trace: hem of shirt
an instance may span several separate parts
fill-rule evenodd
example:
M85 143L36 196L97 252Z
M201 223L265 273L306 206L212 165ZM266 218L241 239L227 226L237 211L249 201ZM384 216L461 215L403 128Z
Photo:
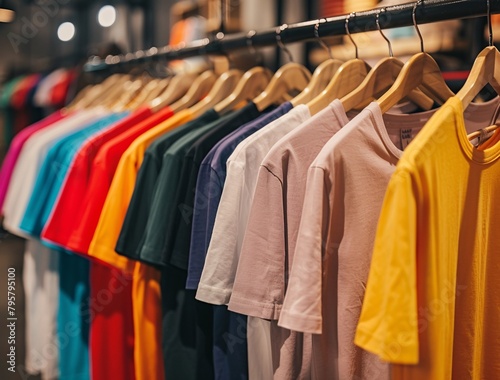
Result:
M33 237L21 230L17 227L15 227L5 223L5 220L3 223L3 228L10 233L17 236L28 240L33 239Z
M80 254L80 253L71 249L71 248L64 244L49 237L50 238L46 237L42 232L42 234L40 238L41 242L47 246L51 245L52 246L57 247L57 249L62 249L72 251L77 253Z
M110 248L106 246L99 244L92 245L92 251L89 246L89 251L88 255L92 258L128 274L133 273L135 266L135 262L124 257L120 256L114 258L110 258L107 254L102 253L110 250Z
M49 243L52 244L56 245L65 249L69 249L65 243L63 243L59 236L53 236L52 233L46 233L45 229L45 227L40 236L40 239Z
M168 264L168 262L164 260L159 260L155 257L159 256L157 254L158 250L153 248L149 246L144 245L139 251L138 249L138 257L136 260L146 263L146 264L158 267L166 267Z
M22 222L19 226L19 230L33 238L39 238L39 235L36 234L33 227L25 226Z
M124 242L120 240L119 239L115 247L115 252L119 254L121 256L134 260L140 260L140 256L137 254L137 250L132 252L125 248L127 244Z
M356 345L369 352L377 356L384 361L397 364L410 365L418 364L419 360L418 355L418 349L412 349L407 345L406 347L397 342L389 343L386 342L382 339L377 338L374 334L369 333L358 327L356 331L354 342Z
M89 246L88 244L86 249L81 248L85 245L82 239L78 238L79 239L70 238L69 240L62 244L66 247L66 248L72 251L77 252L82 255L90 256L88 252L89 250Z
M234 312L246 315L263 319L273 320L277 320L279 319L282 307L282 304L274 303L265 303L251 300L239 297L233 294L230 299L228 305L228 309Z
M184 270L188 270L188 261L189 259L185 257L180 257L177 255L173 254L170 260L170 264L180 269Z
M227 305L230 299L231 294L231 290L226 290L201 284L199 284L196 294L195 298L200 301L215 305Z
M313 334L322 334L322 317L307 316L293 313L286 311L286 309L283 309L278 322L278 326L294 331Z
M186 289L189 290L197 290L201 279L200 277L192 278L189 277L189 271L188 273L188 277L186 281Z

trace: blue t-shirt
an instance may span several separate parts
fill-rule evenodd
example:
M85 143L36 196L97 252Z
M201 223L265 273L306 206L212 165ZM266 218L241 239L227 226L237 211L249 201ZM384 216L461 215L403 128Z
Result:
M105 116L90 124L86 125L58 140L49 150L38 173L33 190L24 215L19 227L24 231L35 237L39 237L51 213L74 158L87 139L125 117L128 113L124 112Z
M215 145L203 160L197 178L194 207L193 222L188 270L188 276L186 284L187 289L196 289L200 279L212 231L226 176L226 162L239 143L251 135L288 112L292 109L292 104L288 102L275 109L242 126L228 135ZM247 317L227 310L227 306L214 306L213 335L213 346L214 369L217 379L248 379L247 326Z
M239 143L260 129L289 112L293 107L290 102L286 102L274 110L259 117L255 120L244 125L220 141L208 154L203 160L198 173L195 196L188 269L187 289L197 289L201 276L215 221L217 211L226 177L226 162Z

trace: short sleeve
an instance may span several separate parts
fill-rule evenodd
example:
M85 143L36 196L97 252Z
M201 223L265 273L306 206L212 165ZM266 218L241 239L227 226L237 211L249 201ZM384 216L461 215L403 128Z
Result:
M196 188L193 215L193 225L191 235L191 240L189 258L188 272L187 289L197 289L203 268L208 247L213 229L214 222L222 191L221 181L216 173L209 164L202 164L198 176Z
M311 167L308 172L307 182L302 214L287 292L278 324L282 327L297 331L308 333L322 333L322 298L323 276L323 261L330 258L324 257L325 250L337 254L336 250L332 250L328 247L331 242L328 235L330 214L330 208L328 194L331 187L328 177L324 169L317 167ZM328 289L335 294L336 288Z
M355 337L355 344L389 362L404 364L417 364L419 360L416 272L417 268L416 257L417 213L415 188L410 173L399 166L391 179L387 190L378 224L371 265L362 310Z
M243 167L237 163L229 161L227 175L215 221L213 232L209 246L205 263L196 296L198 300L214 304L227 304L231 295L235 275L239 257L239 241L238 234L242 232L239 227L241 212L241 206L243 194L245 188Z
M138 259L138 253L150 211L156 182L160 168L158 161L150 152L147 152L141 165L138 173L130 203L128 207L118 240L115 248L117 252L123 255L134 259Z
M235 279L233 292L229 304L229 309L236 312L265 319L278 319L284 297L285 275L285 212L282 180L266 166L261 166L259 170L256 188L251 208L249 220L245 233Z
M133 155L125 153L119 164L108 193L91 243L89 249L89 255L103 261L108 264L130 273L131 273L135 264L128 259L117 254L114 249L116 244L124 217L132 195L136 175Z

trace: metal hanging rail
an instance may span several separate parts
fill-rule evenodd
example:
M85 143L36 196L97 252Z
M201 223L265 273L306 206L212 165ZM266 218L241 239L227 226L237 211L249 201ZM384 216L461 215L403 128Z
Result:
M257 32L253 31L229 35L218 34L214 40L204 39L198 40L184 46L153 48L123 55L109 56L105 59L91 58L84 66L85 71L96 71L122 64L141 63L158 59L169 60L181 59L201 55L221 55L237 49L247 49L251 47L258 47L275 46L279 39L284 44L318 39L314 28L319 22L319 35L323 37L346 34L346 19L350 19L348 23L350 33L357 33L377 30L376 15L383 8L379 21L381 28L386 29L413 25L412 14L415 2L385 7L322 19L281 26ZM424 24L453 19L473 18L487 15L487 0L426 0L421 2L416 10L416 19L418 24ZM500 0L490 0L490 8L491 14L500 13Z

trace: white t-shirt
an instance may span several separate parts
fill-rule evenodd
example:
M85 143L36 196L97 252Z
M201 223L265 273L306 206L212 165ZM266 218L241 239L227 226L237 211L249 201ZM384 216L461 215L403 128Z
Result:
M296 233L300 221L307 169L326 142L346 124L350 121L340 102L337 100L278 141L266 156L261 164L247 228L245 233L231 298L229 304L230 310L260 318L271 320L270 326L274 375L274 379L311 379L312 336L287 330L277 326L277 321L286 289L286 277L293 260Z
M216 304L225 304L229 301L230 291L236 270L241 244L256 183L260 163L271 148L279 139L310 118L309 109L304 105L299 105L285 115L266 126L240 143L229 158L227 162L227 175L217 214L211 241L197 293L197 298L205 302ZM272 378L273 374L272 351L270 339L270 322L250 317L247 323L247 334L249 378L257 380ZM231 226L231 234L226 230Z
M24 145L19 156L12 174L2 210L4 218L3 224L6 230L16 235L23 237L29 236L18 228L23 217L35 183L37 175L44 158L52 146L61 138L77 130L82 128L96 120L100 117L106 115L106 111L102 108L81 111L71 115L38 132L29 138Z
M59 348L57 340L57 318L59 294L58 252L50 249L36 240L29 239L26 243L24 255L23 280L25 300L26 368L27 373L34 375L41 373L43 379L57 379L59 375Z

